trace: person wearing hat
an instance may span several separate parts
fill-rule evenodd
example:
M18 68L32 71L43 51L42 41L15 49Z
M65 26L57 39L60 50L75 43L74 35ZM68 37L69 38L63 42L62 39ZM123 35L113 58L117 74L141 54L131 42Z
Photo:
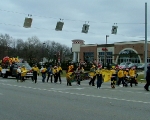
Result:
M150 66L147 67L146 76L146 83L144 87L146 91L149 91L150 81Z
M95 82L94 84L96 77L96 66L94 65L92 65L92 68L91 66L89 76L91 79L89 83L90 86L92 83L92 86L95 86Z
M47 75L48 73L47 80L48 83L50 77L51 80L51 83L53 83L53 69L52 65L50 65L47 70Z
M71 82L72 82L74 74L74 65L72 64L70 65L69 65L67 70L66 73L67 86L72 86Z
M37 82L37 75L39 75L39 69L35 63L34 67L32 67L33 75L33 80L36 84Z
M111 79L111 87L114 88L115 88L115 86L117 78L117 73L115 69L115 66L112 66L112 69L110 70L112 74Z

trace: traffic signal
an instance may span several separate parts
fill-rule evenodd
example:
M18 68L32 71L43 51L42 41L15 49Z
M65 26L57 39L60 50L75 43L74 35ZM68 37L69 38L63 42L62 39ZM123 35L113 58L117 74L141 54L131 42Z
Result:
M32 23L32 19L31 16L33 16L28 14L28 17L25 18L23 27L28 28L30 28Z
M115 26L112 26L111 34L117 34L117 30L118 26L114 25Z
M83 33L88 33L89 27L89 25L85 23L84 25L83 23L82 32Z
M56 25L56 26L55 30L58 31L62 31L62 30L64 23L63 21L58 21ZM60 18L60 20L61 20L61 19Z

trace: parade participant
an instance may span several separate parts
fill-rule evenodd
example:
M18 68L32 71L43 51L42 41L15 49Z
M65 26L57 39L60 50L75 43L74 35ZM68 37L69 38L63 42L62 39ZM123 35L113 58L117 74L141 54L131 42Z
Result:
M124 71L124 76L125 86L127 87L129 85L127 85L129 81L129 76L130 78L129 73L129 69L127 67Z
M97 81L97 88L100 89L102 82L102 73L101 68L103 67L99 66L96 71Z
M21 81L21 68L22 67L18 66L17 71L17 83L20 79Z
M70 66L69 64L68 71L67 69L66 74L67 86L70 85L68 86L72 86L71 82L73 78L72 78L74 71L74 65L72 63Z
M21 81L24 82L25 82L25 78L24 78L27 72L27 68L26 70L25 65L22 65L21 70Z
M58 70L57 66L54 66L53 72L54 78L54 83L57 83L58 79Z
M130 85L132 88L132 83L135 83L135 86L137 84L135 78L136 76L135 67L132 67L129 71L129 75L131 80L130 81Z
M46 78L46 74L47 70L45 66L43 66L40 70L40 71L42 74L42 82L44 83Z
M117 74L115 68L115 66L112 66L111 73L112 71L111 82L111 87L114 88L115 88L115 86L117 78Z
M39 75L39 69L35 63L34 67L32 67L33 75L33 80L36 84L37 80L37 75Z
M150 66L147 67L146 76L146 82L145 87L144 85L145 90L149 91L150 81Z
M80 87L80 82L82 78L81 77L81 76L84 72L84 68L80 65L79 65L76 70L75 72L76 76L77 83Z
M47 79L47 83L49 80L49 76L51 80L51 83L53 83L53 69L52 65L50 65L47 70L47 75L48 73Z
M92 65L91 69L90 67L90 71L89 75L91 79L89 83L90 86L92 83L92 86L95 86L95 82L94 84L96 77L96 66L94 65Z
M62 70L62 69L59 63L57 64L58 74L58 78L61 85L61 74L63 73Z
M118 74L118 80L119 78L118 82L118 86L122 87L122 85L119 84L122 84L121 83L122 81L123 86L124 86L125 86L124 79L124 75L123 70L120 66L117 76Z

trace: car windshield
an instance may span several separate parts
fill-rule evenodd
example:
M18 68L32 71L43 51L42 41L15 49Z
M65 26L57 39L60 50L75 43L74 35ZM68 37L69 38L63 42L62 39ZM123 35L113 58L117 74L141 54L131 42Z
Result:
M120 63L120 65L125 65L125 63Z
M31 66L27 63L17 63L18 66L23 67L21 66L25 65L26 69L30 70L31 68Z

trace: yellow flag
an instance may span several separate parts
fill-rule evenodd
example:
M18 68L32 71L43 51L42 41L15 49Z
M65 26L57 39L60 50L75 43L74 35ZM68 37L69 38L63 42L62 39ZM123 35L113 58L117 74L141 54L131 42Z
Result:
M103 78L104 82L109 82L111 80L112 72L109 70L103 70L102 73Z

